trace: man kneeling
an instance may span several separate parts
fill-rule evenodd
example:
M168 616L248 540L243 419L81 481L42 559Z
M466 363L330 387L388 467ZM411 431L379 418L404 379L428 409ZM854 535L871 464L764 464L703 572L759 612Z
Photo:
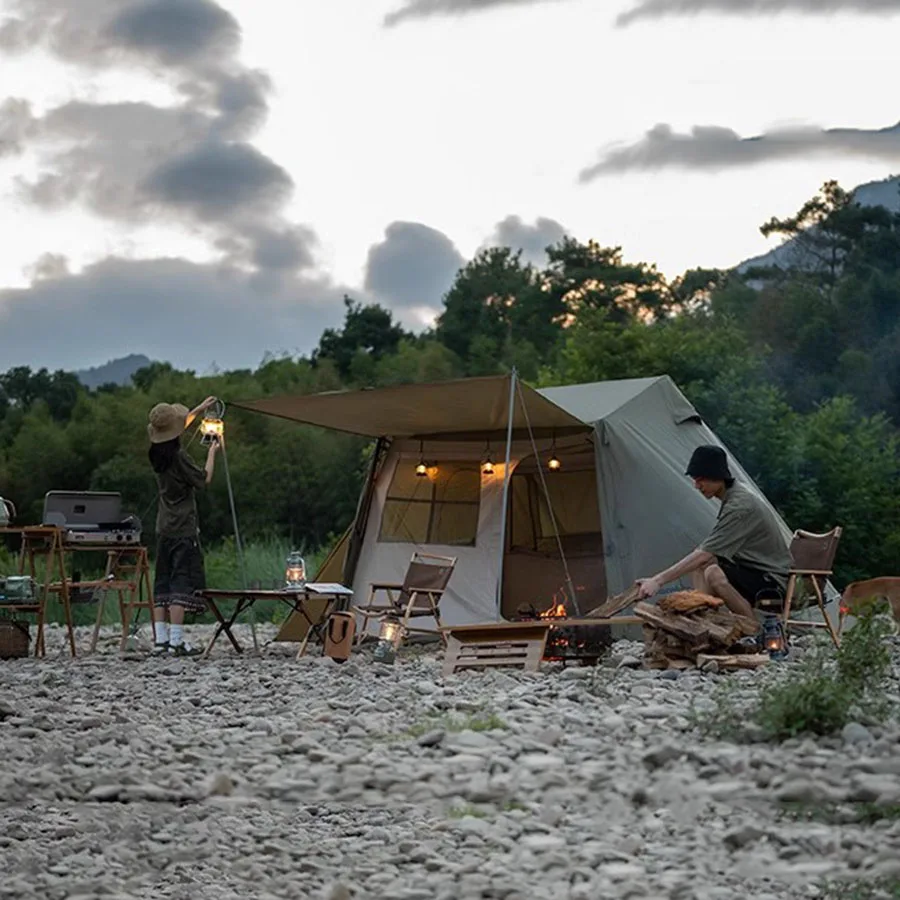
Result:
M789 543L776 516L760 497L734 480L728 467L725 451L715 445L702 445L694 451L686 471L705 498L719 500L721 505L714 528L699 547L665 570L651 577L637 580L640 599L647 599L657 594L664 585L691 573L695 589L721 598L733 613L750 618L754 617L753 604L759 599L783 596L788 574L792 564Z

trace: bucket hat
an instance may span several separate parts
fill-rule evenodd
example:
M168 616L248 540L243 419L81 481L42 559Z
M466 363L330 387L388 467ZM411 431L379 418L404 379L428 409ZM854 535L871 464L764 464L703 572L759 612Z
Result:
M691 477L707 479L717 481L724 481L731 480L733 476L728 466L726 455L722 448L714 445L701 445L694 450L687 468L686 474Z
M181 404L159 403L152 408L149 414L148 434L151 443L163 443L174 439L181 435L185 428L189 410Z

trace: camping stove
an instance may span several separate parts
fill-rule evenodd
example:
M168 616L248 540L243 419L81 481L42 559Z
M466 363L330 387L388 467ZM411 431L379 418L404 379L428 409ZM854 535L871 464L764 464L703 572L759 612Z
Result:
M612 642L611 630L609 626L591 624L584 619L568 618L565 605L557 604L542 612L528 606L519 608L517 618L521 621L536 621L552 620L552 626L549 631L543 657L547 661L573 662L584 666L595 665Z

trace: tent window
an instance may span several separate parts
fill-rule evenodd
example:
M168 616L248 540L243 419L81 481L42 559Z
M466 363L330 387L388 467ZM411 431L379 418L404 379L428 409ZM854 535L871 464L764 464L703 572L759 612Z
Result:
M478 464L474 462L437 462L432 464L427 477L418 477L415 473L415 464L402 459L395 470L386 500L378 539L383 542L395 542L473 546L476 542L481 490L481 476Z
M564 538L585 535L599 534L601 530L599 507L593 499L596 495L596 475L592 470L558 472L545 480L560 536ZM536 550L555 547L553 522L541 482L535 473L514 473L511 482L510 529L510 547Z

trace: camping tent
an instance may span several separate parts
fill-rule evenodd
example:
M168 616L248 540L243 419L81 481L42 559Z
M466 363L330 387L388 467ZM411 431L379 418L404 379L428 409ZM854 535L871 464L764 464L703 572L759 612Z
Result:
M668 376L613 381L533 390L512 375L301 396L268 397L234 406L377 439L355 520L318 577L350 585L358 602L365 602L371 582L400 583L415 550L457 557L457 565L440 609L446 624L482 623L514 617L522 605L544 610L552 603L564 602L570 615L585 613L640 578L657 572L696 547L713 526L719 505L702 497L684 473L691 451L700 444L722 444ZM752 480L729 452L734 477L761 494ZM278 638L292 640L297 623L289 621ZM493 475L482 472L486 457L493 463ZM561 462L556 470L546 468L551 455ZM426 475L416 475L418 464L424 463Z

